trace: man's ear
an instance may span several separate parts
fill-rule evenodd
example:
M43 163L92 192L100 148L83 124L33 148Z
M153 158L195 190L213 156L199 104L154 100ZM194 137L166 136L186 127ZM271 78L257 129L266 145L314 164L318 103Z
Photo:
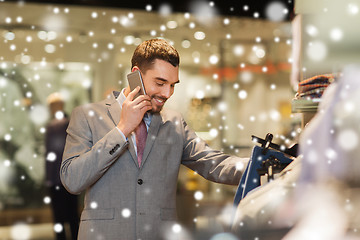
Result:
M139 71L141 70L137 67L139 66L134 66L131 71L131 72L135 72L133 71L139 70Z

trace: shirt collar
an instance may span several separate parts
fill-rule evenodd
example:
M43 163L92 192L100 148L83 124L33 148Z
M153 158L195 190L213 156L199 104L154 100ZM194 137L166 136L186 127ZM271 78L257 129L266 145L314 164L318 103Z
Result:
M125 89L126 88L122 89L116 100L117 100L120 106L121 109L124 102L126 99L126 97L124 93Z

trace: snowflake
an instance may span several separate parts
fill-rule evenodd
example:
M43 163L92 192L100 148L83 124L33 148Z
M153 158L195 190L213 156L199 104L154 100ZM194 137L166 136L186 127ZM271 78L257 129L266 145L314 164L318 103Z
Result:
M45 196L43 200L44 203L47 204L51 203L51 198L49 196Z
M53 228L56 233L59 233L63 231L63 225L59 223L54 224L54 227Z
M196 191L194 194L194 198L198 201L202 200L204 196L203 192L199 191Z
M124 218L129 218L131 216L131 212L130 209L126 208L124 208L121 213Z

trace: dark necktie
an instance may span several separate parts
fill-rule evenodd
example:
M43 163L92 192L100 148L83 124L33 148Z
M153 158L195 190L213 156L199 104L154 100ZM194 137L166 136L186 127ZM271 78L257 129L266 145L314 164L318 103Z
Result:
M141 163L145 146L147 135L147 129L144 121L142 120L141 122L135 130L136 141L137 149L137 157L139 165L140 168L141 164Z

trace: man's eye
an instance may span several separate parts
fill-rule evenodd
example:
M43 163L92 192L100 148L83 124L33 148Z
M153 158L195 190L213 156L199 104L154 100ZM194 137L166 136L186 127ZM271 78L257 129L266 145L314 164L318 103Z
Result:
M164 84L165 83L161 83L157 82L156 84L159 86L163 86Z

